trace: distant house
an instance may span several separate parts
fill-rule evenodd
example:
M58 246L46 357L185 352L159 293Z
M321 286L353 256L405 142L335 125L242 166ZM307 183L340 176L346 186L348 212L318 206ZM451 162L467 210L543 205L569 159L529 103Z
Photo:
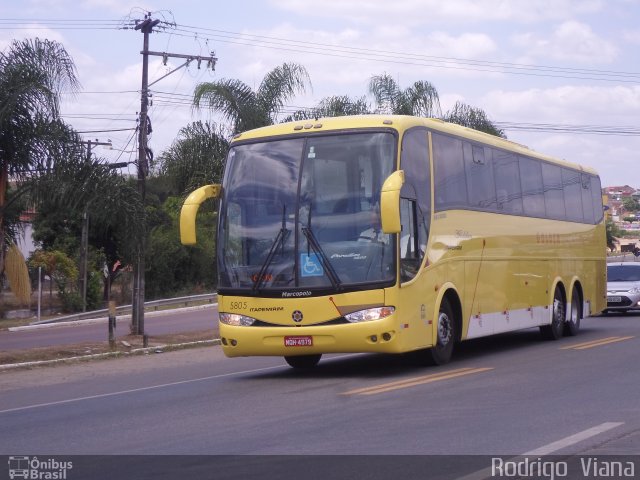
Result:
M625 198L630 198L634 196L640 195L640 190L636 194L637 190L634 188L627 185L623 186L618 186L606 187L603 189L604 193L608 195L610 199L614 200L619 200L621 201Z
M624 200L632 198L637 199L640 197L640 191L628 185L620 186L603 187L603 194L608 200L609 214L615 220L621 220L627 212L624 206Z
M22 232L18 232L17 245L26 260L36 249L33 239L33 234L32 223L36 214L35 210L30 209L24 212L20 215L20 221L22 224Z

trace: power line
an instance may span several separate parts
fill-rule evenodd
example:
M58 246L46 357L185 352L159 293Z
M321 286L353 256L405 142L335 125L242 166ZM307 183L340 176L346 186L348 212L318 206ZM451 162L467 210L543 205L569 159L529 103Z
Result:
M40 29L44 27L54 28L60 30L110 30L126 28L123 20L82 19L78 20L70 19L0 19L0 30L6 30L10 29L15 30L27 30Z
M188 37L196 35L203 40L202 34L208 32L209 36L203 39L218 42L325 56L366 60L389 63L416 65L440 68L545 77L580 79L632 83L640 83L640 73L562 67L512 63L423 55L405 52L389 51L327 44L240 33L186 26L178 25L171 35Z
M117 132L130 131L137 130L137 128L127 128L123 129L115 129L97 130L79 131L75 132L79 134L96 133L100 133Z
M135 118L131 119L121 118L122 114L101 114L94 115L90 114L61 114L60 117L75 120L94 120L114 122L134 122L137 120Z
M553 132L575 134L607 135L612 136L640 136L640 128L633 126L618 126L596 125L581 125L559 124L533 123L503 122L496 121L492 123L499 128L506 130L513 130L533 132Z
M640 73L605 70L516 63L430 55L417 54L404 51L377 50L346 45L339 45L269 36L249 34L224 30L177 24L172 22L161 21L156 27L161 30L153 33L166 33L174 36L191 38L196 37L200 40L254 47L341 58L365 60L388 63L423 66L438 68L531 76L627 83L640 83ZM62 29L95 29L100 27L114 29L129 29L135 27L135 20L129 19L106 20L86 19L75 20L69 19L0 19L0 28L36 28L32 23Z

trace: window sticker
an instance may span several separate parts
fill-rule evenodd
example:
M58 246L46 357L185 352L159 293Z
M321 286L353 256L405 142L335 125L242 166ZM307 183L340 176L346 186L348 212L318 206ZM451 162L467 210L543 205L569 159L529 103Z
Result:
M300 257L300 268L302 277L306 277L323 276L324 272L322 264L317 254L313 253L307 254L303 253Z

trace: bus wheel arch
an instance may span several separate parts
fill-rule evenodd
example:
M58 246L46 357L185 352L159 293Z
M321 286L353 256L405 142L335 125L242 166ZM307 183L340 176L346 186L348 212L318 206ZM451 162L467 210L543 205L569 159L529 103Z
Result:
M553 291L554 293L551 302L551 320L549 324L540 326L540 330L544 338L550 340L557 340L563 336L566 319L566 313L567 297L563 282L559 281L555 283Z
M440 301L437 316L435 320L435 333L434 344L429 350L431 358L434 364L439 365L445 364L449 362L451 358L455 344L460 341L461 337L462 323L462 310L460 301L456 292L452 289L448 289L442 297Z
M578 333L583 315L583 306L584 296L582 287L579 280L576 280L571 290L570 303L567 304L568 312L567 310L566 320L563 332L565 336L574 336Z

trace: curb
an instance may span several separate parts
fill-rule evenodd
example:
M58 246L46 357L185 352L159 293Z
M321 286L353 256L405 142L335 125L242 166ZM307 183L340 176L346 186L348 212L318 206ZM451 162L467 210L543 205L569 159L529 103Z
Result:
M0 372L20 368L26 368L51 365L63 363L73 363L98 359L123 357L137 355L153 353L161 353L193 347L200 346L213 346L222 344L219 338L218 339L206 340L176 344L156 345L158 346L143 348L138 348L125 352L107 352L105 353L46 360L0 365Z
M30 330L51 328L72 326L96 324L108 322L108 316L106 317L92 318L72 321L30 325L15 327L9 327L6 331L13 332L26 331ZM145 312L145 317L164 316L172 314L178 311L180 312L202 310L210 308L217 307L219 303L187 307L172 309ZM121 315L115 317L119 320L131 320L131 314Z

